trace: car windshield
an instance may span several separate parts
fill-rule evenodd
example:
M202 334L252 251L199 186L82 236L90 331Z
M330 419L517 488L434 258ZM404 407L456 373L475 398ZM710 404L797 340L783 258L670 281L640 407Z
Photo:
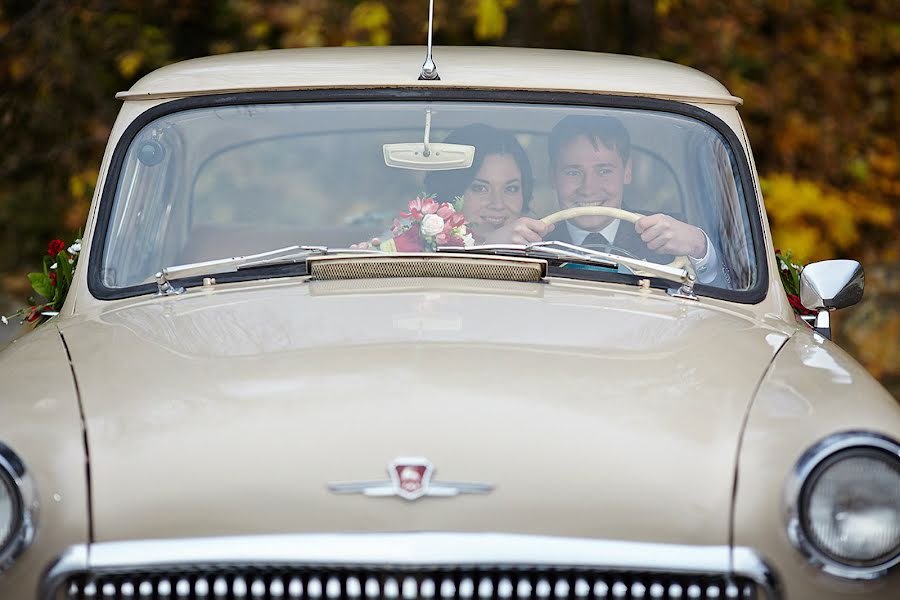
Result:
M749 210L733 150L717 129L693 117L653 110L515 103L398 100L255 104L188 109L167 114L148 123L132 137L120 169L106 228L99 280L105 288L128 288L151 282L163 267L264 252L292 245L343 247L364 242L387 251L427 251L443 245L523 242L516 235L524 226L531 241L555 240L668 265L676 256L689 256L702 284L730 290L750 290L759 278L750 226L756 212ZM565 209L552 226L537 221ZM558 270L558 276L585 276L574 268Z

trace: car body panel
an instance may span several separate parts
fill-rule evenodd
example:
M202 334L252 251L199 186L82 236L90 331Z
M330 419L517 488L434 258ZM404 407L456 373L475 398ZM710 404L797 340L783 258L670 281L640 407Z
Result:
M895 569L884 578L868 582L842 580L822 572L793 547L787 537L784 504L757 492L763 490L782 492L788 475L802 454L816 442L834 433L853 430L880 433L900 440L900 415L896 401L857 363L836 345L809 330L799 330L781 350L765 377L750 412L740 454L734 520L734 541L736 545L748 545L761 551L773 564L777 564L789 598L803 600L855 597L894 599L900 586L900 571Z
M726 544L736 441L754 388L787 334L744 315L671 298L662 291L624 291L608 284L514 284L420 280L405 286L387 282L276 282L193 291L180 298L143 299L65 327L85 401L87 433L93 452L92 487L97 540L293 531L484 530L667 542ZM399 499L334 496L325 488L328 481L385 479L387 463L398 455L425 456L435 463L438 479L494 483L498 488L489 495L426 500L414 508ZM675 520L655 509L662 493L674 511L691 517ZM715 341L729 343L740 360L722 361ZM247 512L238 520L229 518L262 497L268 509ZM97 353L103 347L117 347L115 357ZM604 519L631 509L629 518ZM180 461L191 455L189 470Z
M16 561L15 567L0 575L0 596L9 600L28 597L24 595L9 595L5 590L35 589L44 570L60 551L69 545L86 543L89 539L88 500L85 447L77 394L65 348L54 322L50 322L32 333L13 342L0 356L0 421L3 425L2 442L14 451L24 463L37 491L36 527L33 543ZM24 386L9 382L24 381Z
M208 57L186 61L157 70L135 83L130 90L117 94L120 99L170 98L248 90L263 91L294 89L408 87L579 91L731 104L742 102L714 78L688 67L651 59L599 53L519 48L477 47L437 47L433 50L441 80L419 81L425 47L393 47L365 48L315 48L231 54L226 57Z

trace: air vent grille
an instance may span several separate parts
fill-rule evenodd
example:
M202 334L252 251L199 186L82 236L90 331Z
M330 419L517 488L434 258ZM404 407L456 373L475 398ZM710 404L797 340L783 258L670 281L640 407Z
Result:
M502 281L533 282L541 280L546 272L546 262L529 259L510 259L491 257L478 257L426 254L406 255L351 257L318 257L309 259L310 274L314 279L323 280L372 279L430 277L441 278L476 279Z

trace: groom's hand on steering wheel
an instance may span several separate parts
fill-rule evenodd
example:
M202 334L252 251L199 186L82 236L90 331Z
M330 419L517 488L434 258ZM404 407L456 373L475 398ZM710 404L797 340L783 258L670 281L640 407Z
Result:
M507 243L524 244L541 242L546 235L553 231L555 225L549 225L539 220L526 217L521 217L487 235L485 239L485 243Z
M704 257L707 251L707 245L706 236L702 230L696 227L680 221L668 215L662 214L655 214L642 217L634 223L635 229L649 249L661 254L676 255L687 255L697 259Z

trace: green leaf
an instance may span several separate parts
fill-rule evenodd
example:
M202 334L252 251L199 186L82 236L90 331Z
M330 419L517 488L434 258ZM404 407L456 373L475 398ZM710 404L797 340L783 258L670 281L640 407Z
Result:
M48 299L52 298L54 294L54 286L52 286L49 277L43 273L29 273L28 278L35 292Z
M61 251L57 258L57 262L60 280L57 287L61 287L65 286L66 290L70 286L73 274L73 265L69 263L69 254L65 251Z

